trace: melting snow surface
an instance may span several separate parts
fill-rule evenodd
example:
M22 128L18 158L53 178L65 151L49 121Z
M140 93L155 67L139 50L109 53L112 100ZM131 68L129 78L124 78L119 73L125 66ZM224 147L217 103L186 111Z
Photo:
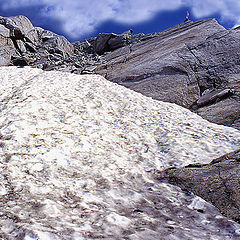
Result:
M197 162L208 163L214 158L239 148L240 132L235 129L210 123L197 115L177 105L153 100L123 87L107 81L98 75L86 75L82 76L59 72L44 72L38 69L9 67L1 67L0 72L0 188L0 237L8 239L42 240L53 239L168 239L239 239L240 226L232 221L220 216L219 212L211 205L199 198L185 193L176 187L158 182L153 176L154 170L161 170L172 166L178 167Z

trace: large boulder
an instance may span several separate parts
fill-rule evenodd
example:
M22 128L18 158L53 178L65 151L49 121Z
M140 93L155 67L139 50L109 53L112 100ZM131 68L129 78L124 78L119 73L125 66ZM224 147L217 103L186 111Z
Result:
M157 101L108 81L98 75L78 75L54 71L48 72L38 69L10 67L0 67L0 120L1 124L0 133L0 238L14 240L36 239L41 240L52 239L56 240L103 239L138 239L155 240L163 237L167 240L178 239L211 239L225 240L238 239L240 235L240 225L222 216L216 208L195 195L186 193L177 187L166 183L160 183L153 176L154 171L176 166L183 166L200 161L207 164L212 159L232 151L239 147L240 132L235 129L210 123L186 109L174 104Z
M9 28L13 30L13 34L12 36L17 40L22 40L25 38L30 42L37 44L39 40L35 29L30 21L27 17L21 15L17 16L4 18L6 22L6 25L10 27Z
M119 35L115 36L110 39L109 39L108 43L110 50L111 51L112 51L119 48L123 47L129 44L131 44L132 36L132 30L129 30Z
M1 33L0 42L0 66L6 66L10 64L11 62L11 56L16 55L15 47L14 44L10 38L10 30L3 25L0 25L0 35Z
M228 97L228 96L233 94L233 92L229 89L220 89L216 90L212 89L211 90L207 89L207 90L203 92L202 96L196 102L198 107L200 107L211 104L217 100L221 100Z
M125 46L131 43L132 34L132 30L129 30L119 35L114 33L103 33L99 34L95 41L93 43L94 50L96 53L101 55L102 54L106 52L110 52L114 50Z
M53 54L56 53L61 55L65 58L72 56L74 52L74 48L72 44L64 37L56 34L48 30L45 30L39 27L34 28L37 30L39 39L41 43L41 47L46 49L49 53Z
M99 34L94 43L94 51L99 54L103 54L104 52L109 51L108 41L117 34L112 33L108 34L109 33L102 33L100 34Z
M6 18L10 25L14 26L14 28L16 32L14 35L17 41L18 39L21 40L25 37L26 41L36 44L38 44L39 41L36 30L35 29L30 21L27 17L20 15L18 16L10 17Z
M0 17L0 33L1 37L0 42L0 52L1 58L0 65L2 66L14 64L13 60L21 58L23 54L28 54L31 45L35 46L39 44L39 40L36 32L34 28L29 19L23 16L17 16L13 17Z
M160 33L152 35L145 39L141 36L137 37L135 41L130 45L118 49L103 56L104 63L94 71L104 76L109 80L125 86L131 89L158 100L176 103L197 112L203 117L216 123L229 125L237 127L236 122L239 122L239 110L237 115L235 109L240 109L239 92L239 81L236 76L240 73L239 61L240 57L240 33L237 29L233 30L227 30L216 22L215 18L194 22L188 21L175 26ZM208 106L196 104L199 100L205 90L214 91L218 92L228 88L234 94L224 95L229 98L216 98L208 102L212 106ZM225 115L225 121L221 120L221 115ZM227 101L229 106L221 109L221 106L226 106ZM216 104L220 106L219 109Z
M29 20L29 19L24 16L17 16L13 17L0 17L0 33L3 37L8 39L8 44L11 49L13 45L13 51L9 51L9 57L13 56L17 54L20 55L28 50L30 50L26 47L25 43L35 44L36 45L39 43L37 34L33 26ZM5 32L7 28L8 32Z

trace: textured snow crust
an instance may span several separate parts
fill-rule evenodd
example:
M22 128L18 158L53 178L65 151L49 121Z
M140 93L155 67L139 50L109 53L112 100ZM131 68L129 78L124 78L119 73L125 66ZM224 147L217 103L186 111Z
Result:
M196 162L208 163L213 159L240 147L240 132L235 129L210 123L197 115L177 105L153 100L116 84L112 83L97 75L77 75L59 72L45 72L39 69L8 67L1 67L0 72L0 231L0 238L7 239L43 240L54 239L186 239L240 239L240 226L232 221L222 217L214 207L200 198L183 192L179 188L163 183L159 183L154 177L154 172L173 166L181 166Z

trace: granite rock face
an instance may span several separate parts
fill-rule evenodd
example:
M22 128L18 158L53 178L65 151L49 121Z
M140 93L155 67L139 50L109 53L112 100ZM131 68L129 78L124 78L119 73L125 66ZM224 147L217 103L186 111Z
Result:
M1 66L4 65L9 65L11 62L11 57L17 57L17 51L22 51L20 52L26 51L26 49L23 44L22 40L23 40L26 35L27 38L28 34L28 31L31 25L30 21L27 21L27 18L26 18L20 16L16 17L12 17L8 18L0 17L0 48L1 60L0 62ZM22 23L19 25L20 21Z
M14 17L0 17L0 23L1 45L0 43L1 58L5 60L0 62L1 66L11 64L11 61L16 58L30 50L28 46L32 45L37 45L39 40L37 34L37 33L34 28L30 21L25 17L23 16L16 16Z
M159 238L168 240L177 239L208 239L231 240L240 238L240 225L222 216L217 209L200 198L168 183L161 183L156 178L156 172L171 167L181 167L198 162L208 163L213 159L240 148L240 134L238 130L210 123L190 111L175 104L157 101L108 81L97 75L79 75L53 71L43 71L39 69L8 67L0 67L0 74L0 196L0 238L7 240L20 239L53 240L106 239L139 239L154 240Z
M147 39L136 41L129 45L116 50L107 54L103 57L105 64L98 66L94 71L104 76L109 80L125 86L131 89L158 100L176 103L180 105L191 109L203 117L215 123L233 126L239 129L240 107L240 101L239 80L240 66L239 62L240 56L240 32L238 29L226 30L213 19L209 19L195 22L188 21L175 26L160 33L151 36ZM225 91L229 88L234 94L225 99L217 98L209 102L208 106L204 106L196 104L204 91Z
M165 171L159 175L163 178L167 179L169 183L174 184L180 187L185 190L190 191L216 206L224 215L235 220L240 223L240 184L239 180L240 172L240 149L233 152L225 155L219 158L215 159L209 164L200 164L190 165L183 168L175 169L174 168L165 170Z
M121 84L150 97L159 100L174 102L185 107L187 107L194 103L199 97L200 93L197 80L192 73L191 68L179 55L183 50L188 49L186 45L187 43L206 39L210 35L223 30L222 26L218 25L216 21L212 20L206 20L204 21L183 23L173 27L160 33L153 38L134 44L130 50L129 46L120 49L106 55L107 64L99 67L96 71L101 74L105 74L108 80Z

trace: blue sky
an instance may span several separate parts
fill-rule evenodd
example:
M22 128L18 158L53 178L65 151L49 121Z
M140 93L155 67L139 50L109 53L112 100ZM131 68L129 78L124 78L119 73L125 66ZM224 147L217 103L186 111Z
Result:
M201 19L212 17L216 18L224 27L231 28L240 24L240 0L159 0L67 0L0 0L0 6L1 16L25 15L30 19L34 26L39 26L65 36L71 41L86 39L96 35L101 32L111 32L120 33L129 29L132 29L134 33L142 33L159 32L176 24L183 22L185 18L187 9L190 13L190 19L195 21Z

